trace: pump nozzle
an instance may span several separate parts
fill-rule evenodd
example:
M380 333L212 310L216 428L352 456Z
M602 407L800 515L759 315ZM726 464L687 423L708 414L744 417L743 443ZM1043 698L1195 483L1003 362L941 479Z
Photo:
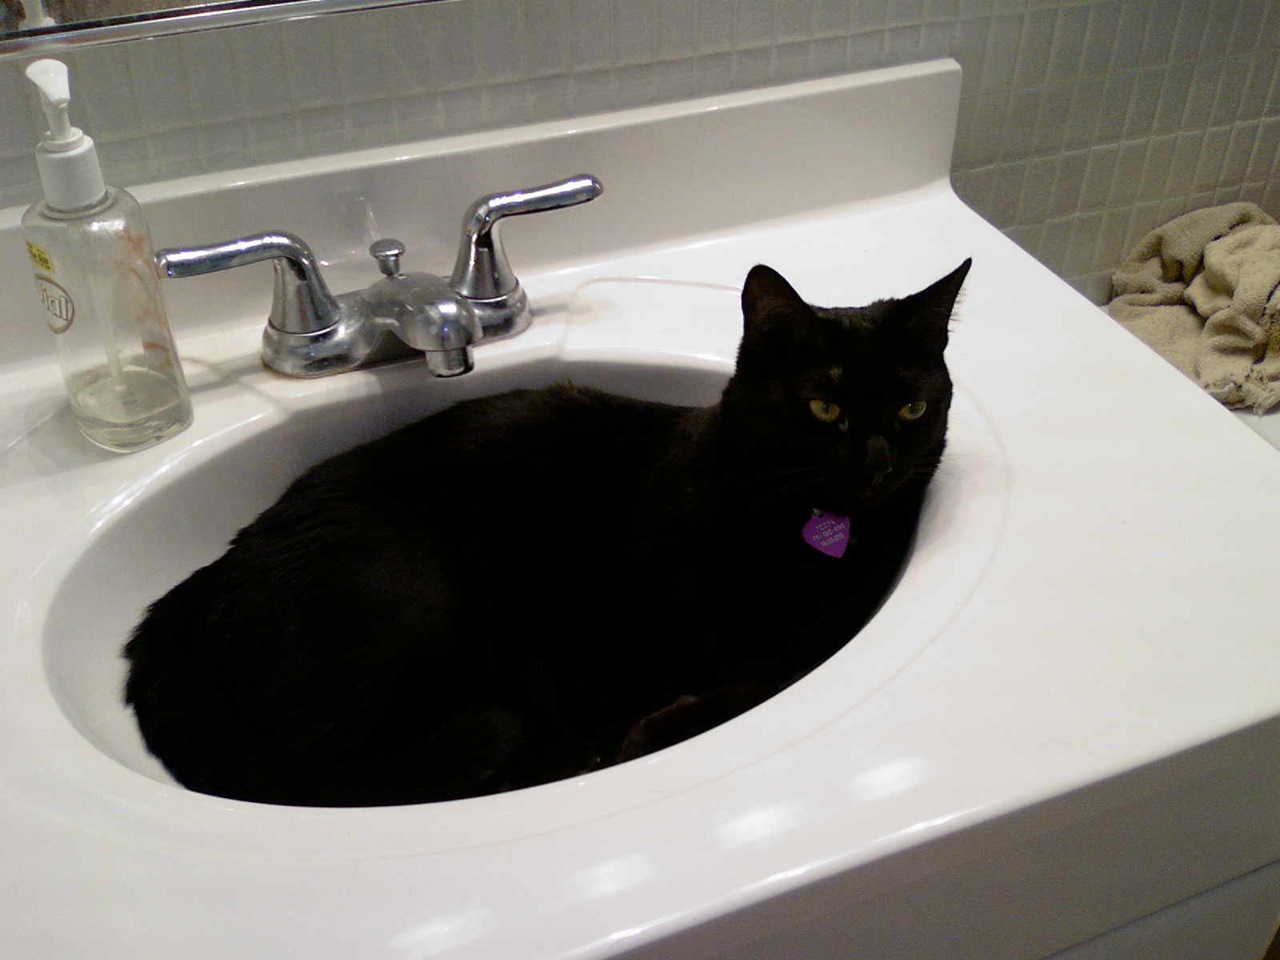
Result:
M64 210L76 209L97 202L104 196L105 190L93 140L71 124L69 119L70 87L67 66L58 60L40 59L26 67L26 75L38 88L42 107L48 122L48 134L37 147L37 162L47 202L54 208Z
M28 30L56 26L56 21L45 13L42 0L25 0L21 9L26 11L19 25L19 30Z
M70 90L68 70L64 63L51 59L41 59L31 63L26 69L26 74L39 90L41 105L48 122L49 132L46 144L54 150L63 145L69 148L77 143L83 133L71 125L69 118Z

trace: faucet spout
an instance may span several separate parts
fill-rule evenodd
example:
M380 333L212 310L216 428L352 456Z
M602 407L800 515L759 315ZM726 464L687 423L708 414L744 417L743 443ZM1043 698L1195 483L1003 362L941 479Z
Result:
M354 310L374 324L391 332L406 345L422 353L432 374L441 377L455 376L469 372L474 367L473 348L483 334L471 304L456 294L444 279L433 274L397 272L376 283L354 299Z

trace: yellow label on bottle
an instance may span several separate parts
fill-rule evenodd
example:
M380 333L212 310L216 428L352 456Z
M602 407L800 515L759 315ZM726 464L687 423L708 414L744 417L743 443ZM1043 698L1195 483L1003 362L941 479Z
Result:
M43 248L27 240L27 248L31 259L38 269L51 273L56 273L52 258Z

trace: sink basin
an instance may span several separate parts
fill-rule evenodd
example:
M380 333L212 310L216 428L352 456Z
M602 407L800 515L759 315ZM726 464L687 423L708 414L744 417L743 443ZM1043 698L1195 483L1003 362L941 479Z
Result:
M53 696L75 729L94 747L133 772L170 784L173 779L144 747L131 711L121 701L126 666L119 650L148 604L224 551L233 534L273 502L293 479L314 463L465 398L566 380L634 397L690 405L713 404L728 378L739 319L738 290L722 285L634 278L599 278L581 284L561 302L543 310L543 334L560 327L557 350L527 357L516 347L462 379L433 382L411 364L372 378L380 388L376 394L310 403L286 413L251 402L213 438L195 437L188 450L114 499L97 522L50 600L44 628L44 662ZM964 494L940 480L942 505L930 503L917 557L908 561L904 584L933 581L928 605L889 603L886 618L898 622L911 610L909 639L903 640L901 627L871 626L846 659L841 691L814 715L847 711L927 644L981 575L985 563L973 559L989 552L999 532L995 498L983 509L957 510L952 500ZM961 391L953 414L952 447L997 465L1000 453L988 426ZM956 542L939 550L940 527ZM808 697L824 682L806 685Z

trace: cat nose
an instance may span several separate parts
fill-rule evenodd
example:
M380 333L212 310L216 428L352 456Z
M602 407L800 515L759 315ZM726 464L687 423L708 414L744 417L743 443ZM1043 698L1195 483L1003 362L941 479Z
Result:
M864 468L871 480L873 485L877 484L887 475L891 472L893 465L892 455L889 444L883 436L873 435L867 441Z

